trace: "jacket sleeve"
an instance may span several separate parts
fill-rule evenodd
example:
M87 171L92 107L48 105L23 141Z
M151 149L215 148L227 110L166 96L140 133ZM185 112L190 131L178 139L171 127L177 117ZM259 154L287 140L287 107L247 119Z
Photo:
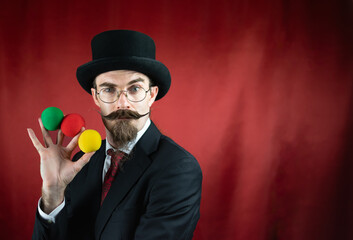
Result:
M36 214L34 228L32 236L32 240L46 240L67 239L66 235L67 229L67 221L64 220L67 219L67 213L66 206L65 206L56 217L56 221L55 223L49 222L41 217L38 211L38 209Z
M146 240L153 239L183 239L192 239L193 233L200 216L200 203L201 195L202 173L200 167L197 162L192 156L179 161L160 172L159 176L155 179L149 198L145 213L141 218L135 233L135 239L142 239Z

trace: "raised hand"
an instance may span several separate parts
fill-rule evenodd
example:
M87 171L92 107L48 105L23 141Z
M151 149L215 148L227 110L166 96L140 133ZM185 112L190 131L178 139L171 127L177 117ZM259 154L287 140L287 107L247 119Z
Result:
M75 162L71 162L71 155L73 151L77 146L79 134L74 137L66 147L62 145L64 138L63 133L59 129L56 143L53 143L48 131L43 126L41 119L38 119L43 136L44 146L40 142L32 129L28 129L29 136L33 144L40 156L40 171L43 182L42 189L42 205L41 207L44 212L49 213L59 205L60 205L64 198L64 192L66 187L76 175L89 161L94 152L84 154L80 159Z

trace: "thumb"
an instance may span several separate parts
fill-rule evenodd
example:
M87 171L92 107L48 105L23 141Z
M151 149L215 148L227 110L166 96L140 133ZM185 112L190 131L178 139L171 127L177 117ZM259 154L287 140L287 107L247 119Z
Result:
M86 153L78 160L74 163L74 168L76 173L77 173L89 162L91 157L96 153L94 152L89 152L91 153Z

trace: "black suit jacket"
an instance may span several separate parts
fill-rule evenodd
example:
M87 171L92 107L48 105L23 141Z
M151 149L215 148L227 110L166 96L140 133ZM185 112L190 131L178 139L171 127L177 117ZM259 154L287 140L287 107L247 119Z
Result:
M148 129L138 142L130 154L130 158L119 171L113 182L110 190L101 207L100 202L102 183L102 170L105 158L105 141L103 141L102 147L93 155L89 163L82 169L68 186L65 193L66 203L64 209L57 215L55 224L49 223L40 217L37 211L32 239L101 239L105 240L112 239L191 239L200 215L199 212L201 193L202 173L199 165L193 156L159 131L152 122ZM74 161L80 158L84 153L80 152L73 157Z

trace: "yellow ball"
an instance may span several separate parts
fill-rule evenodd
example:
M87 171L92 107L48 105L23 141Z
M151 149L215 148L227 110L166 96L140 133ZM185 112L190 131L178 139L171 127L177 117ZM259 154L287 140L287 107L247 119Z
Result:
M80 150L86 153L97 151L101 146L101 137L99 133L95 130L89 129L82 132L82 133L79 138L78 143Z

